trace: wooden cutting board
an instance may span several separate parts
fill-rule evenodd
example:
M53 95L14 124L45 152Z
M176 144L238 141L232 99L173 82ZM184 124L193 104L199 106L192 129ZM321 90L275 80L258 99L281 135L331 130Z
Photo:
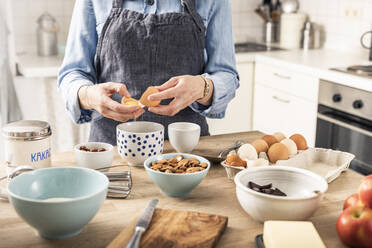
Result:
M228 218L223 216L194 212L179 211L160 209L156 209L149 227L142 237L140 247L143 248L153 248L157 247L168 248L187 248L191 247L196 248L207 248L214 247L222 235L227 226ZM136 217L108 246L108 248L121 248L125 247L131 238L134 232L135 224L137 219Z
M218 154L223 150L228 147L232 145L237 141L240 140L246 143L249 143L257 139L259 139L265 134L258 131L250 131L252 132L247 132L231 134L226 134L211 136L205 136L201 138L198 144L192 152L192 154L198 155L204 157L213 163L218 163L223 160L218 158ZM174 152L174 149L170 146L168 142L164 149L164 153Z

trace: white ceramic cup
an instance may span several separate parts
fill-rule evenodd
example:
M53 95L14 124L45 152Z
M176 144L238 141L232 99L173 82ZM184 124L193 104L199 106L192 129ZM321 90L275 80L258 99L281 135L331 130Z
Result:
M119 124L117 127L117 148L120 155L129 165L134 166L143 166L144 161L148 158L157 155L161 155L163 151L164 139L164 126L158 123L153 122L139 121L130 122Z
M185 153L190 153L195 147L198 144L200 136L200 127L198 124L186 122L176 122L169 125L168 126L168 134L170 143L174 149L178 152Z
M86 142L88 143L83 143L79 144L74 147L75 156L75 160L78 166L80 167L84 167L92 169L96 169L106 167L108 167L112 165L112 163L114 155L114 148L111 144L100 142ZM81 150L79 148L83 146L84 146L90 149L93 148L105 148L106 151L100 152L89 152Z

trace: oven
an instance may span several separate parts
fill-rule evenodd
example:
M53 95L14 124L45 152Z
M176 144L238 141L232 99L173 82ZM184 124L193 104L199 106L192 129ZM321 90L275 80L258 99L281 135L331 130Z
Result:
M352 162L350 168L362 174L366 175L372 173L372 93L322 80L321 79L319 87L318 114L317 118L316 147L326 148L353 153L356 157Z

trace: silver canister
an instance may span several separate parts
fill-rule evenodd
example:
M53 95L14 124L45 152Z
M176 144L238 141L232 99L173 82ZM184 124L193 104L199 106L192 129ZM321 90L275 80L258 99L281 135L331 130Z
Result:
M38 25L37 30L37 52L39 56L53 56L58 54L58 38L57 40L58 28L57 23L55 18L48 13L46 12L40 16L37 20Z
M16 167L20 165L30 165L36 168L43 168L51 166L51 138L52 132L49 123L43 121L31 120L23 120L21 121L13 122L6 125L2 128L2 134L5 139L5 156L7 162L10 167Z
M270 22L265 22L264 25L264 42L268 44L270 43L274 43L279 41L279 25L278 23Z

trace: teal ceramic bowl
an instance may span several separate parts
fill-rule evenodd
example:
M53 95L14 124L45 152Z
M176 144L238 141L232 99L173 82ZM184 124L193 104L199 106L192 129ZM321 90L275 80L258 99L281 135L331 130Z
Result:
M79 234L87 223L93 218L103 204L106 197L109 182L107 177L103 174L92 169L75 167L60 167L58 168L47 168L21 174L10 181L8 188L9 199L19 216L30 225L36 229L41 237L48 239L61 239L71 237Z
M148 175L153 182L160 187L161 191L167 195L173 197L182 197L188 195L203 179L207 174L210 168L210 162L206 159L202 157L190 154L180 153L171 153L169 154L165 154L148 158L144 163L144 166ZM202 171L193 173L181 174L172 174L156 171L150 168L152 162L157 161L163 159L170 159L178 155L182 155L186 158L193 157L197 159L202 163L206 163L208 164L207 168Z

